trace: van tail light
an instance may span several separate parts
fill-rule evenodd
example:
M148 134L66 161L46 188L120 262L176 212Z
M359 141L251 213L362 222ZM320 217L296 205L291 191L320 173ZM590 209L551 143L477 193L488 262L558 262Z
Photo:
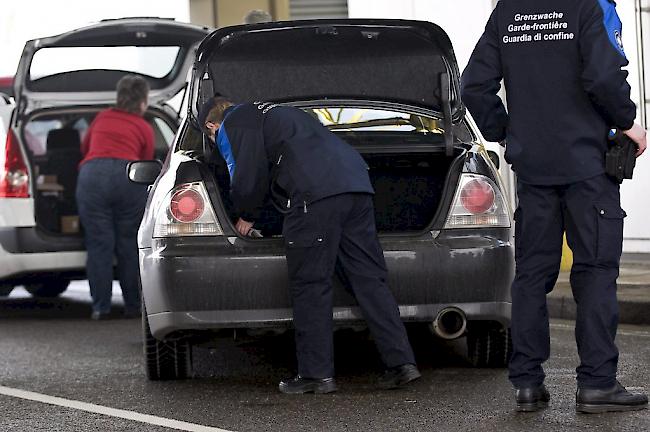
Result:
M223 235L223 230L218 222L203 182L181 184L168 193L157 212L153 233L153 238L170 237Z
M7 134L6 144L4 153L0 153L0 197L9 198L29 198L29 173L17 139L13 131L10 129Z
M483 175L463 173L461 177L444 229L487 227L510 227L510 219L508 207L502 193L495 183L489 178Z

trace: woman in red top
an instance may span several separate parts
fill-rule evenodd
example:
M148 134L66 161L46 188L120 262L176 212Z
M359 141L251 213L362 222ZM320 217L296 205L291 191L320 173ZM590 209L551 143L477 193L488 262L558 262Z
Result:
M138 266L137 233L143 213L147 195L147 186L130 183L126 175L126 165L133 160L154 159L154 136L152 126L142 117L147 109L149 86L146 80L138 76L128 74L117 83L117 106L100 112L92 122L81 145L82 158L77 185L76 196L81 222L85 232L85 243L88 254L86 267L92 299L92 319L102 319L108 317L111 307L114 254L117 259L117 273L125 304L125 316L130 317L140 316L140 296L138 284L139 271Z

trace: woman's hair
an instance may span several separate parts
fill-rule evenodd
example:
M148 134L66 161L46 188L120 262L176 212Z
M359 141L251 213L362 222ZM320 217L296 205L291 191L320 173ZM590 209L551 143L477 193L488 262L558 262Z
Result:
M117 84L117 108L131 113L140 114L140 107L142 102L147 103L150 87L147 81L142 77L135 75L127 75L122 77Z

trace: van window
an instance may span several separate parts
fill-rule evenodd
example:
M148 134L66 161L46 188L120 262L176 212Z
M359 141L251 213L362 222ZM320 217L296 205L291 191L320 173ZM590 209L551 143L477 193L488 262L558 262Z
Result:
M171 72L179 54L180 47L163 47L159 46L149 47L120 46L116 47L53 47L41 49L35 53L30 68L30 79L34 80L44 77L68 72L86 70L111 70L135 73L155 78L163 78Z

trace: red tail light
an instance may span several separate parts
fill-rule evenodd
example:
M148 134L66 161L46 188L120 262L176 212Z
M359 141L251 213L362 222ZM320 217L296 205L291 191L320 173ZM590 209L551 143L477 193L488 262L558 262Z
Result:
M29 178L27 166L20 150L18 142L13 132L9 130L7 136L5 150L4 154L0 154L0 197L25 198L29 198Z
M205 206L204 200L199 193L191 189L184 189L178 191L172 196L170 206L170 211L173 217L178 221L184 223L190 223L198 219L203 214Z
M460 196L463 207L473 214L481 214L493 207L495 200L495 194L494 190L490 184L482 180L474 179L467 183L463 188Z

